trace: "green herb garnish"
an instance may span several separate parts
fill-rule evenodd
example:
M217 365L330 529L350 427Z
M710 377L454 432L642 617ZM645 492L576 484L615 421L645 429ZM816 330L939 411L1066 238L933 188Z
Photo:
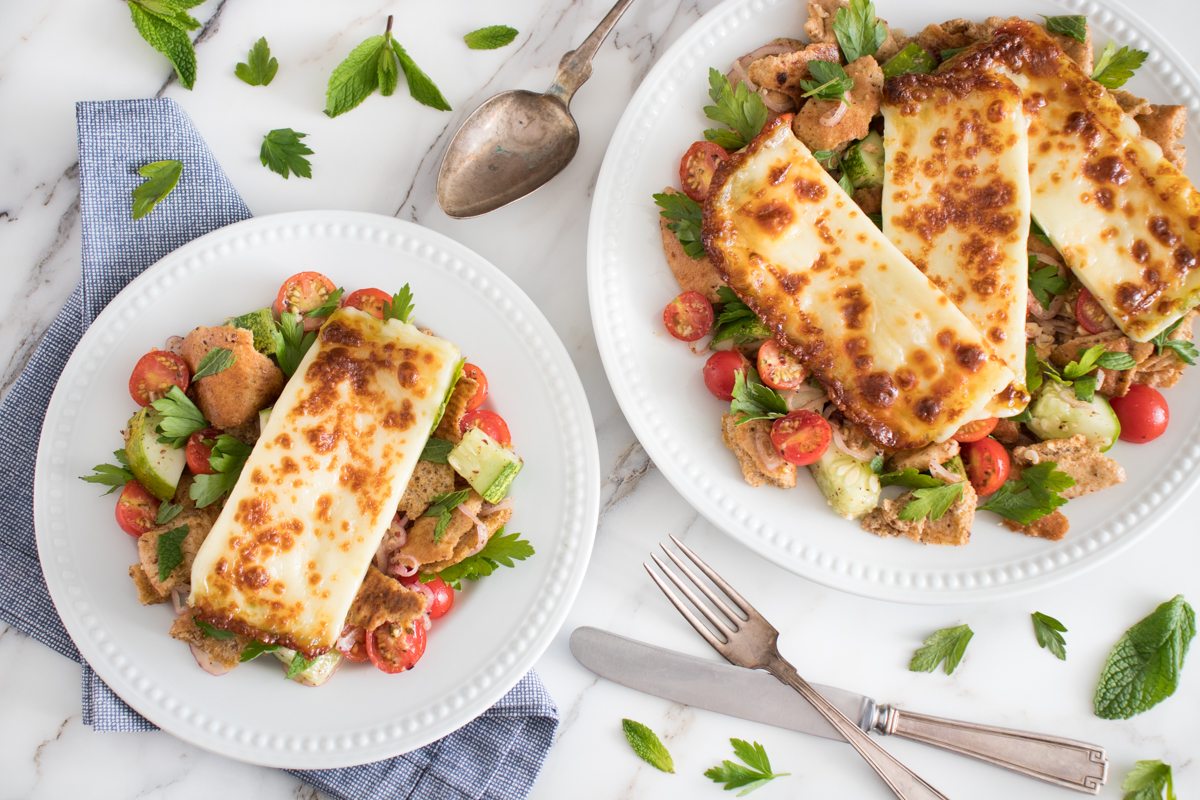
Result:
M454 443L446 440L431 436L427 441L418 460L428 461L433 463L444 464L448 463L447 457L454 447Z
M160 583L165 582L175 567L183 562L182 543L188 534L189 530L187 524L159 534L157 542L158 570L158 579Z
M932 487L913 490L914 499L908 502L898 514L899 519L907 521L915 521L927 518L931 520L938 520L959 500L964 490L963 481Z
M470 490L461 490L452 492L435 494L431 499L431 503L422 516L427 517L436 517L437 521L435 525L434 542L439 543L451 519L454 510L469 497Z
M835 15L833 27L838 43L848 64L865 56L874 56L887 37L887 29L884 23L876 19L874 6L872 0L850 0L848 7L838 8Z
M196 619L195 624L202 632L206 637L210 637L219 640L226 640L234 638L237 634L233 632L216 628L204 620Z
M328 82L325 113L332 118L356 108L378 88L382 96L390 96L398 85L399 69L404 72L411 96L420 103L440 110L449 111L451 107L431 79L419 68L401 45L392 36L393 16L388 16L385 34L368 38L355 48L333 72Z
M414 307L413 295L407 282L399 292L393 295L391 302L384 302L383 317L384 321L391 319L396 319L404 323L410 323Z
M666 227L673 232L689 258L698 259L704 257L705 253L701 232L702 224L702 210L700 205L682 193L660 193L652 195L655 202L661 209L660 215L670 221Z
M1045 21L1047 30L1053 33L1067 35L1082 43L1086 43L1087 33L1086 15L1074 15L1048 16L1041 15Z
M1160 760L1138 761L1122 783L1121 789L1127 792L1123 800L1177 800L1173 785L1173 779L1171 767Z
M163 501L160 506L156 516L155 524L159 526L167 524L180 514L183 508L182 504L174 504L168 501Z
M1065 639L1061 634L1067 632L1067 628L1056 619L1035 611L1031 616L1036 638L1040 647L1048 650L1060 660L1066 660L1065 645Z
M278 71L278 60L271 56L270 49L266 39L262 37L254 45L248 53L247 62L239 62L235 68L235 75L244 82L252 86L268 86Z
M475 581L492 574L498 566L515 567L514 561L522 561L534 555L535 551L529 542L520 538L520 532L504 536L504 528L500 527L491 537L482 551L438 572L437 575L457 590L461 590L461 580ZM423 583L432 580L434 576L421 573Z
M138 170L138 174L148 179L133 190L131 213L132 219L136 220L144 217L175 188L182 172L182 162L170 160L148 163Z
M1115 645L1104 666L1094 701L1095 715L1107 719L1127 719L1148 710L1173 694L1177 688L1185 657L1196 631L1195 613L1181 595L1177 595L1128 630Z
M80 476L80 479L86 482L99 484L111 487L104 494L110 494L135 479L131 471L127 469L128 462L125 450L116 450L114 456L120 465L102 464L93 467L94 475Z
M764 747L756 741L752 744L740 739L730 738L736 756L744 762L746 766L725 760L719 765L706 770L704 775L716 783L723 783L726 791L742 788L737 796L742 797L776 779L792 773L774 773Z
M1033 466L1023 467L1020 480L1008 480L984 503L978 505L977 510L990 511L1025 526L1065 505L1067 501L1059 493L1075 485L1075 480L1064 472L1058 471L1056 462L1047 461Z
M763 384L756 370L748 366L745 370L736 370L735 381L732 393L733 397L730 407L730 414L734 416L738 425L757 419L776 419L788 415L787 402L779 392Z
M340 287L329 294L323 303L317 307L303 314L307 318L319 318L326 317L333 313L338 307L341 299L344 293L344 289Z
M964 624L956 627L939 630L924 640L923 647L916 651L910 663L909 670L916 672L933 672L942 661L945 674L951 675L960 662L973 635L969 625Z
M264 138L260 151L260 160L262 165L288 179L291 172L299 177L312 178L310 162L304 156L313 154L313 150L299 140L308 136L288 128L271 130Z
M1061 295L1068 291L1070 284L1066 278L1059 275L1057 266L1051 265L1038 266L1039 262L1037 255L1028 255L1028 287L1043 308L1047 308L1051 302L1051 295Z
M213 474L196 475L189 489L189 495L198 507L205 507L217 501L233 489L239 478L245 462L252 451L251 447L227 434L220 434L215 440L209 462L210 466L217 471Z
M811 97L821 100L841 102L848 105L845 94L853 89L854 81L839 64L818 60L808 62L809 71L814 80L801 80L800 84L805 91L802 97Z
M192 377L193 382L206 377L220 373L232 366L235 362L236 356L231 350L216 346L203 357L197 366L196 372Z
M183 448L192 433L208 427L208 422L195 404L176 386L172 386L165 397L153 401L151 405L162 417L155 430L160 435L157 442L167 444L172 444L175 449Z
M291 679L299 675L309 668L315 659L311 660L305 658L303 654L297 651L289 665L285 678Z
M467 34L463 38L469 48L475 50L490 50L500 48L513 42L518 34L517 30L505 25L495 25L478 29Z
M937 478L924 474L913 468L909 467L902 470L885 473L879 475L881 486L898 485L913 489L936 488L945 485L945 482Z
M1128 45L1117 50L1115 43L1111 39L1105 47L1096 63L1095 68L1091 76L1093 80L1110 89L1117 89L1124 85L1128 79L1132 77L1135 70L1140 67L1148 56L1147 52L1129 48Z
M649 728L641 723L628 719L622 719L622 728L629 743L637 756L647 763L663 772L675 773L672 757L655 733Z
M299 315L289 312L283 312L277 322L273 335L275 346L275 356L282 371L289 377L293 375L304 357L316 340L316 331L305 332Z
M735 88L730 86L728 79L716 69L710 68L709 78L710 88L709 93L714 105L704 107L705 114L714 121L727 126L731 130L711 129L704 131L705 138L730 151L741 149L760 133L771 115L760 96L754 92L750 92L744 82L739 82Z
M1176 340L1168 340L1169 335L1181 326L1184 318L1182 317L1151 340L1156 346L1156 354L1161 355L1165 347L1174 350L1180 359L1189 365L1195 365L1200 353L1192 342L1184 339Z
M137 31L148 43L170 60L177 73L181 85L190 91L193 87L196 76L196 58L193 44L187 31L198 29L201 23L187 13L187 9L200 5L203 0L128 0L128 6Z
M239 663L244 663L253 660L264 653L276 651L280 646L276 644L266 644L256 640L249 643L242 651L239 656Z

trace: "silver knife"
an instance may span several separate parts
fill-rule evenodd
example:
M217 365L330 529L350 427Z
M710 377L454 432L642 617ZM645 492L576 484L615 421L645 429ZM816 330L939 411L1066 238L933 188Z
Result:
M579 627L570 635L570 651L583 666L600 676L636 690L687 705L834 740L843 740L840 734L799 694L770 674L679 653L591 627ZM926 716L879 704L870 698L845 690L815 683L811 686L867 733L898 736L942 748L1063 787L1095 795L1107 779L1108 764L1102 747L1063 738Z

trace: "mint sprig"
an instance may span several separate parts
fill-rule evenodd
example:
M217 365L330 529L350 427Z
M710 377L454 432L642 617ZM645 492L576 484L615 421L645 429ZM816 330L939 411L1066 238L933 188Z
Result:
M420 69L402 46L392 36L393 16L388 16L385 34L368 38L358 45L332 73L327 86L325 114L334 118L357 107L378 89L383 97L392 95L398 83L397 61L406 78L411 97L420 103L440 110L449 111L451 107L432 80Z
M1196 632L1195 612L1181 595L1177 595L1128 630L1115 645L1104 666L1094 700L1095 715L1105 719L1126 719L1146 711L1172 695L1177 688L1185 657Z
M214 347L200 361L192 378L194 381L220 373L231 367L236 362L236 356L231 350L220 347Z
M127 0L133 22L139 34L152 46L169 59L176 71L181 85L190 91L193 87L196 76L196 58L193 44L187 32L199 28L201 24L186 11L201 4L204 0Z
M430 500L430 504L422 516L427 517L436 517L434 537L434 543L440 542L452 517L453 511L462 503L466 501L470 494L470 490L461 490L452 492L435 494Z
M1041 15L1045 21L1046 27L1049 32L1070 36L1081 43L1086 43L1087 32L1086 15L1073 15L1047 16Z

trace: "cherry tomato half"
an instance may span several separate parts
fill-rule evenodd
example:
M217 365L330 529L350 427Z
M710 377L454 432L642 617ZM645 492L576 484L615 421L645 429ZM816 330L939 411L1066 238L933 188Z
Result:
M736 349L726 351L718 351L709 357L703 369L704 382L709 391L718 398L725 401L731 401L733 389L735 384L735 373L741 371L744 376L750 367L749 361Z
M1128 442L1143 443L1156 439L1166 430L1169 420L1169 408L1166 400L1162 394L1152 387L1145 385L1137 384L1130 387L1126 396L1112 398L1109 402L1117 416L1121 426L1120 439Z
M1103 307L1085 287L1080 293L1075 305L1075 315L1078 323L1090 334L1096 334L1105 330L1108 326L1107 322L1109 318L1107 313Z
M188 469L194 475L215 474L216 470L212 468L210 461L213 445L205 444L204 440L213 441L223 432L216 428L208 428L194 433L188 439L185 452Z
M129 382L129 390L132 398L141 406L148 406L154 400L163 398L173 385L186 392L190 382L190 372L184 359L173 352L161 350L153 350L141 357L133 369Z
M770 434L772 442L784 460L794 465L803 466L816 462L829 448L832 436L831 428L829 422L819 414L806 410L792 411L785 417L775 420Z
M684 193L693 200L699 203L706 199L712 179L720 163L730 158L728 151L712 142L706 141L697 141L689 149L680 161L680 178Z
M765 385L777 390L794 389L801 385L807 376L807 370L793 354L783 349L775 339L768 339L759 349L757 357L757 366L760 377Z
M454 589L440 577L436 577L424 585L432 596L426 609L432 619L436 619L445 615L453 606L455 594ZM419 574L399 579L401 583L407 586L416 586L422 584Z
M464 433L472 427L478 427L502 445L511 445L511 436L507 425L501 416L494 412L482 409L476 409L465 413L460 423L460 431Z
M156 527L156 520L160 505L160 501L149 493L138 481L134 480L126 484L120 496L115 513L117 523L123 531L132 536L139 537L144 533Z
M711 304L701 293L694 291L685 291L679 295L666 306L663 313L663 320L667 330L673 337L682 341L695 341L706 335L712 328L714 320L714 312Z
M369 657L366 643L367 639L366 631L362 627L346 624L341 635L337 641L335 647L344 657L351 661L358 662L366 661Z
M1000 421L995 417L966 423L959 428L951 438L960 443L966 443L978 441L990 435Z
M990 495L999 489L1008 478L1011 466L1009 453L999 441L989 438L964 443L961 450L969 481L979 496Z
M414 632L406 635L402 628L386 623L367 633L366 640L366 647L369 658L378 669L391 674L403 672L412 668L423 655L426 645L426 633L420 618L414 622Z
M370 314L378 319L383 319L385 305L392 303L392 296L377 288L370 288L357 290L349 295L343 302L343 306L355 308Z
M466 407L467 411L472 411L476 409L486 400L489 390L488 383L485 373L477 366L469 363L465 363L463 369L463 375L476 381L478 387L475 393L467 402Z
M273 307L276 317L285 312L302 315L321 306L336 289L334 283L321 273L310 271L295 274L286 280L281 286ZM309 331L318 329L323 323L324 318L313 318L303 317L304 329Z

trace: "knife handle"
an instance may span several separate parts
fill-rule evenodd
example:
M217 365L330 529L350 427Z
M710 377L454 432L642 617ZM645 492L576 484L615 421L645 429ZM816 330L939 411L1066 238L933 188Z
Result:
M874 728L879 733L897 736L937 747L973 758L1066 788L1094 795L1098 794L1107 777L1108 765L1103 747L1058 737L941 718L905 711L892 706L882 706Z

